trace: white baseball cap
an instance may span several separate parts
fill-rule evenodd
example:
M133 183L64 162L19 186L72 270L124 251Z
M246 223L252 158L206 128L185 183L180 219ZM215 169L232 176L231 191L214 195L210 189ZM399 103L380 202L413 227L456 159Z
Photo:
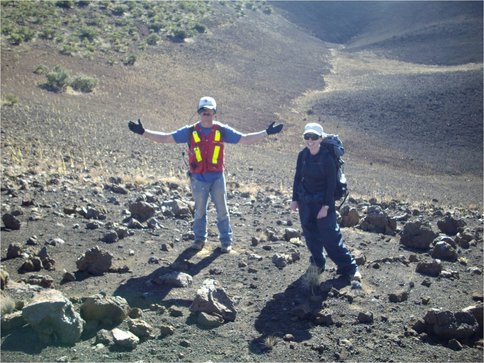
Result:
M200 110L205 108L214 110L216 113L216 108L217 108L215 99L211 97L205 96L200 99L198 107L198 111L200 112Z
M323 128L320 124L316 123L309 123L305 125L303 135L310 133L317 134L315 135L322 136L326 136L325 132L324 132Z

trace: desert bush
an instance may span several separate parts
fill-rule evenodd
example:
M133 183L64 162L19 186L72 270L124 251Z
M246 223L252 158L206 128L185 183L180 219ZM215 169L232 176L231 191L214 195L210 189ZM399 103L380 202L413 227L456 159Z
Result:
M17 33L11 33L8 38L11 45L18 45L22 43L23 41L23 39L21 35Z
M119 4L115 6L114 7L112 10L112 14L116 16L121 16L126 12L129 10L127 5L121 4Z
M45 27L40 31L39 36L40 38L50 40L54 39L56 35L56 31L54 28L46 27Z
M0 300L1 302L0 306L1 314L2 316L6 314L8 314L14 311L16 306L15 302L11 297L7 295L2 292L1 298Z
M13 106L19 103L19 101L18 97L12 94L7 94L5 95L5 99L6 100L2 101L2 105L11 106Z
M70 84L73 89L79 91L86 93L92 92L94 88L98 85L99 81L96 78L81 74L76 76L75 76L71 83Z
M90 3L92 1L88 0L77 0L76 3L79 7L87 7Z
M136 55L130 54L123 60L123 64L129 66L127 65L131 66L134 65L137 59Z
M114 23L116 26L121 28L129 25L129 19L125 18L119 18L115 19Z
M245 6L246 9L255 11L256 9L256 7L254 3L246 3Z
M194 26L194 30L195 30L199 33L205 33L206 31L206 26L205 26L202 24L197 24Z
M111 57L109 57L106 62L108 65L112 66L116 64L117 62L115 58Z
M47 88L55 92L60 92L64 91L69 84L69 79L70 75L69 71L58 65L56 65L47 75Z
M33 39L35 35L34 31L25 27L13 27L10 31L8 38L11 45L18 45L24 42L25 42L29 41Z
M264 339L264 345L266 349L271 350L275 347L277 343L277 339L275 336L271 335Z
M151 45L155 45L162 39L156 34L150 34L152 35L148 36L147 41L146 39L147 44Z
M182 28L176 28L172 33L171 39L174 41L178 42L182 42L185 39L189 37L189 35L188 31Z
M302 283L304 287L313 291L313 289L319 285L320 280L320 276L319 269L318 267L314 265L310 265L302 280Z
M83 26L79 31L79 37L81 40L85 40L85 39L91 42L97 37L97 29L91 26Z
M143 49L148 45L159 44L160 40L167 39L179 42L187 38L207 31L207 26L202 24L214 14L213 6L208 1L156 1L134 0L72 0L14 1L0 0L1 33L10 44L17 45L39 38L57 43L61 54L73 56L93 56L97 51L125 53L130 49ZM230 1L223 3L226 7L238 11L248 8L258 10L265 2L245 1ZM157 33L160 39L146 33L146 27L153 33Z
M126 53L128 50L128 46L124 43L119 41L115 41L113 44L112 49L117 52L120 53Z
M264 7L263 12L263 13L267 15L271 15L272 13L272 8L268 6L266 7Z
M74 0L57 0L56 2L55 0L55 5L61 8L69 9L73 7L75 3Z
M76 45L71 43L66 43L68 44L63 44L60 51L61 54L66 55L73 56L77 51L77 47Z
M135 7L130 9L131 15L136 18L141 18L143 15L143 9L138 7Z
M94 27L95 29L100 30L104 29L106 26L107 20L104 16L94 12L90 12L89 14L89 18L85 20L85 24L88 26ZM101 33L102 35L102 32L98 32Z
M163 30L163 26L162 22L158 21L154 21L149 25L149 29L154 32L157 33L159 33L162 28Z
M32 73L40 75L48 73L49 70L47 66L43 65L38 65Z

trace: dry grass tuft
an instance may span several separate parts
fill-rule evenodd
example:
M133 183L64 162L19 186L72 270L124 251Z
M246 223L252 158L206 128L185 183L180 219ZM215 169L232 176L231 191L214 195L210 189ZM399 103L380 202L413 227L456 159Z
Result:
M272 350L277 344L277 339L276 337L271 335L264 339L264 345L267 349Z
M15 311L15 306L16 306L15 302L11 297L7 295L2 293L0 301L0 307L1 315L3 316L12 312Z
M318 267L314 265L310 265L308 269L302 279L302 282L304 287L312 290L320 284L320 275Z

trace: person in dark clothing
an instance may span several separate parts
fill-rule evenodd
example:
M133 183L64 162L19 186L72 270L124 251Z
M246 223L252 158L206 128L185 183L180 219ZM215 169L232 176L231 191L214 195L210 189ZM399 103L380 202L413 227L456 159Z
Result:
M361 281L361 276L354 258L346 246L337 221L334 195L337 175L336 161L329 148L325 147L324 141L329 135L325 133L322 126L317 123L309 123L305 125L303 136L305 140L306 146L298 155L293 187L293 192L291 206L292 211L299 211L300 220L307 246L311 254L310 261L312 267L316 267L320 274L324 271L326 261L325 252L337 266L337 273L353 280Z

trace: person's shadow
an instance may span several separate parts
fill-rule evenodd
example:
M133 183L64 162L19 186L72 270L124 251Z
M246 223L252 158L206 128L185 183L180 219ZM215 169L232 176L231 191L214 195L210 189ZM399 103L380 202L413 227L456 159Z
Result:
M130 307L148 308L153 303L168 305L189 306L193 300L181 299L172 299L168 301L164 300L170 291L176 287L168 285L158 285L153 282L158 276L175 271L180 272L184 272L192 276L198 275L197 274L212 263L215 259L221 255L220 249L216 249L196 263L189 261L199 252L191 248L187 248L168 266L161 267L150 274L145 276L131 278L117 288L113 294L122 297L126 299Z
M316 314L320 312L323 302L327 299L329 294L351 284L346 278L334 278L326 281L320 285L312 288L308 288L304 286L304 277L302 276L287 287L285 291L274 295L273 299L267 302L266 306L262 310L255 322L254 326L260 336L252 340L249 344L250 351L256 354L263 354L271 349L271 340L274 338L282 338L289 334L293 336L290 338L297 342L302 342L311 338L310 328L314 325L314 319Z

